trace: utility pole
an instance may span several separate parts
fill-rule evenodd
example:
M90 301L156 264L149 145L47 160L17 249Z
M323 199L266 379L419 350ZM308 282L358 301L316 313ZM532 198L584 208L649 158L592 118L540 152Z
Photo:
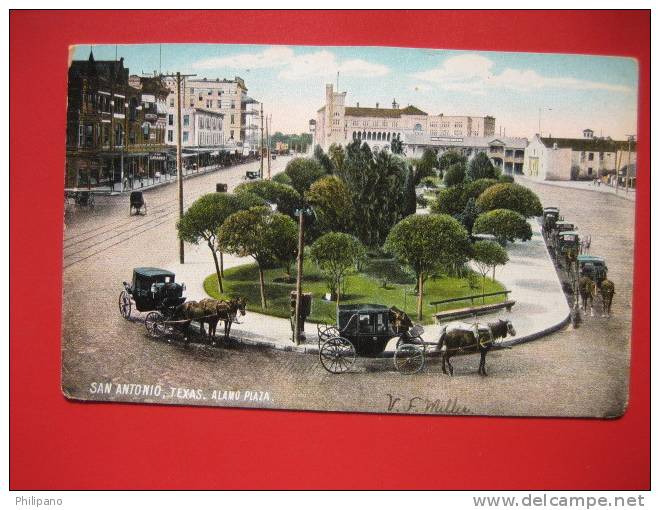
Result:
M626 184L625 186L626 194L628 194L629 188L629 183L630 165L631 142L634 141L635 135L627 135L628 137L628 149L627 154L626 177Z
M299 323L300 311L301 289L301 283L303 267L304 222L305 208L304 203L298 211L299 215L298 249L297 260L296 296L295 307L294 325L293 340L296 345L299 345Z
M270 137L271 135L271 131L270 127L271 125L272 115L269 114L267 117L266 130L267 152L267 156L268 160L267 165L267 179L270 180L271 178L271 141Z
M181 101L182 97L181 92L181 86L186 77L197 76L194 74L183 75L178 71L175 75L161 75L161 77L175 77L177 85L177 171L178 190L179 212L179 219L181 219L183 215L183 179L182 156L182 114ZM184 253L184 244L183 240L179 238L179 253L180 263L184 264L185 260Z
M619 173L621 160L623 155L621 151L620 156L618 149L615 154L615 194L618 194L618 189Z
M260 173L259 175L262 180L263 178L263 170L264 136L264 128L263 107L263 103L260 103L260 127L261 133L260 156Z

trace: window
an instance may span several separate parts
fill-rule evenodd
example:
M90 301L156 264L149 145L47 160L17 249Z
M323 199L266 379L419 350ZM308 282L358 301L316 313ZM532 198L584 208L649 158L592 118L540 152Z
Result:
M174 107L174 99L172 96L170 99L169 105L170 107Z
M234 124L235 120L235 118L234 114L231 114L230 119L230 123L233 124Z
M594 153L590 152L588 155L588 159L589 161L593 161L594 157Z
M592 175L593 171L593 169L594 168L590 167L588 169L588 175Z
M198 117L198 126L201 130L203 127L203 119L200 115L200 117Z
M135 132L133 129L130 129L129 132L129 144L134 144L136 143L136 139Z
M217 100L217 108L221 108L221 100Z
M169 142L173 142L173 130L168 130L167 133L167 141Z
M169 126L173 126L173 120L174 116L173 114L169 114L168 117L168 124Z
M189 127L189 123L190 117L189 115L184 115L183 118L183 126L185 127Z
M231 108L234 109L235 107L235 101L231 101Z
M107 124L103 124L102 129L102 141L103 145L109 145L109 125Z
M189 136L189 135L188 131L183 131L182 134L182 139L183 143L184 143L188 142Z

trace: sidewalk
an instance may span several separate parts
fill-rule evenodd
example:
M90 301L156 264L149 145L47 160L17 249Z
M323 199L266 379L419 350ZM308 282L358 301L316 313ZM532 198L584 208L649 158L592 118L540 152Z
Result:
M539 338L564 327L570 321L570 310L554 267L545 245L538 222L531 219L533 238L528 242L511 244L507 246L510 261L502 268L498 268L495 278L511 291L509 298L517 302L510 313L503 311L497 314L481 316L477 320L481 323L500 318L510 319L516 330L516 336L501 342L501 346L509 346ZM318 353L318 341L315 324L306 324L307 342L296 347L291 340L292 334L289 320L248 311L231 329L231 337L242 343L299 352ZM215 270L210 252L206 245L194 246L186 245L186 263L182 265L175 261L165 267L176 273L177 281L186 283L186 295L189 300L198 300L208 297L203 288L203 280ZM442 324L424 325L426 342L437 342ZM252 262L251 260L225 255L225 269ZM392 355L395 349L396 338L387 345L386 355ZM465 322L474 322L470 318Z
M538 184L575 189L594 192L607 193L632 201L636 201L636 192L634 188L629 188L628 194L623 186L617 189L609 184L603 183L599 186L595 186L592 181L559 181L537 180L518 174L514 176L516 180Z

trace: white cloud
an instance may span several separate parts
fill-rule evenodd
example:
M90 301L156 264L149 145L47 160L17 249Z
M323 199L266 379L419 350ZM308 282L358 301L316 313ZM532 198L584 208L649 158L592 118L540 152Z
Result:
M370 77L387 75L391 71L387 66L359 59L352 59L339 62L333 52L325 50L297 55L291 48L280 46L273 46L256 53L246 53L224 57L216 57L204 59L193 63L192 67L196 69L215 69L225 67L241 70L272 68L279 68L278 77L289 80L300 80L312 77L327 77L335 75L338 71L341 75Z
M627 86L567 77L554 77L544 76L531 69L521 69L507 68L498 74L493 71L495 63L491 60L479 54L465 54L446 58L438 68L412 74L414 78L434 83L446 90L456 90L475 93L483 93L490 88L501 88L522 91L537 90L543 88L559 88L579 90L602 90L614 92L634 92L631 88Z
M294 51L288 47L280 46L273 46L265 49L261 52L257 53L246 53L222 57L214 57L196 61L191 66L196 69L213 69L221 67L227 67L244 70L251 69L257 69L279 67L284 62L291 60L294 56Z

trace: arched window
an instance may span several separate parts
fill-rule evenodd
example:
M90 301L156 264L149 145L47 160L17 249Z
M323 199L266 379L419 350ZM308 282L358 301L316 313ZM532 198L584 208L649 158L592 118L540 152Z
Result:
M377 140L380 141L381 141L381 134L379 131L377 134Z
M367 140L371 140L372 138L371 134L373 133L369 132L367 134Z
M360 140L361 140L362 136L362 134L363 133L359 132L357 134L357 139Z
M414 125L414 131L418 132L422 131L422 125L418 123Z
M362 133L362 140L366 140L366 133L364 130Z
M387 134L387 141L390 141L390 137L391 133L389 131Z

